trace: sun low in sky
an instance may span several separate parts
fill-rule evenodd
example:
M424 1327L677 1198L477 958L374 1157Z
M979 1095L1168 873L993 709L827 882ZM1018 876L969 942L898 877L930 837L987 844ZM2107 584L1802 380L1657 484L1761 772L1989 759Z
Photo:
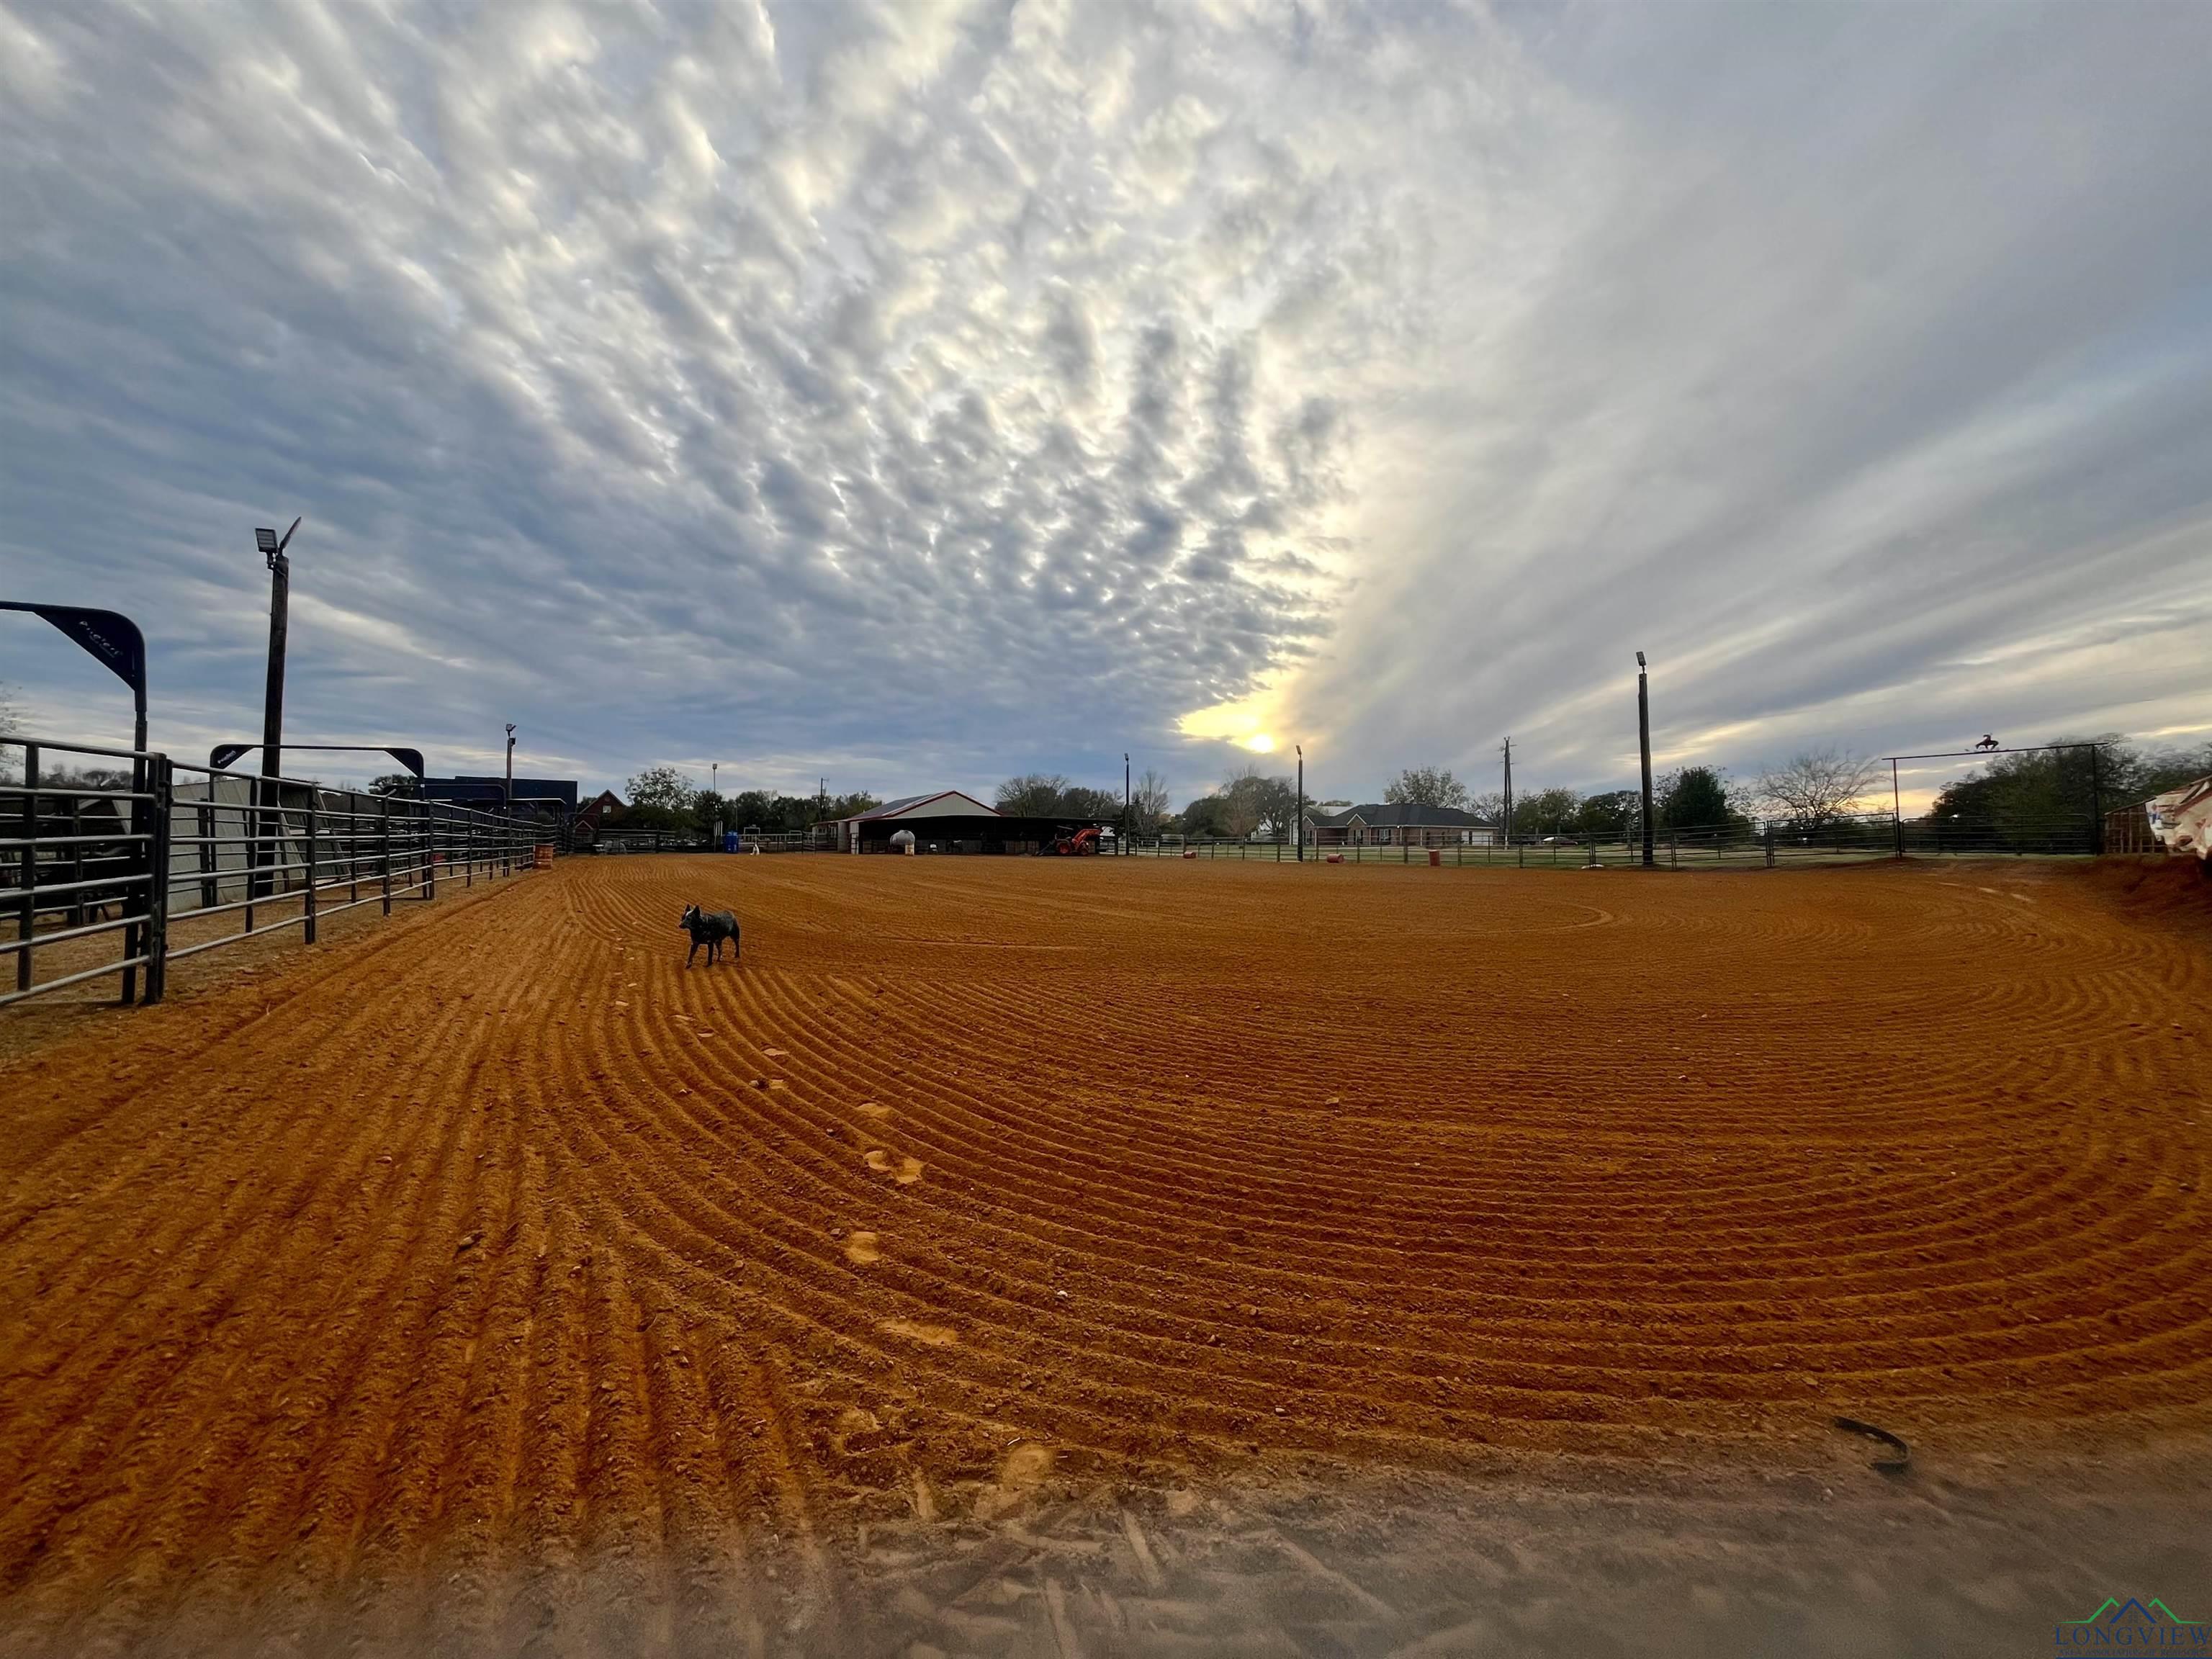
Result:
M1634 651L1649 653L1658 750L1742 770L1814 742L1887 753L2088 731L2202 731L2212 632L2212 6L1874 8L673 4L564 10L297 4L0 10L0 165L10 217L0 279L0 591L127 611L148 634L155 740L185 753L258 732L267 583L252 530L298 515L286 724L299 741L415 743L442 769L496 769L505 720L522 726L518 764L600 786L662 761L755 787L910 792L1041 770L1103 786L1131 752L1188 793L1291 743L1354 761L1353 794L1414 763L1485 775L1508 732L1534 780L1595 790L1634 781ZM38 728L95 738L128 725L95 665L27 623L0 638L0 668Z

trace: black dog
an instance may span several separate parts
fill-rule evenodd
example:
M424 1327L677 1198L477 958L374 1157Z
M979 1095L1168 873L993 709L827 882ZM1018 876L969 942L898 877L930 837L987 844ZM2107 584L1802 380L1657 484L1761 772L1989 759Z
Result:
M685 959L688 969L701 945L708 946L709 965L715 962L724 939L731 944L733 960L740 950L739 925L732 913L704 913L696 903L686 906L678 927L690 935L692 944Z

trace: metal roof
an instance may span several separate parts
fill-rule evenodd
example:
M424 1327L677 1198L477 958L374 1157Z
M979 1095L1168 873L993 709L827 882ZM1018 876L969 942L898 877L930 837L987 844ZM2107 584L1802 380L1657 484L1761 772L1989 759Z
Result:
M904 816L918 806L955 798L976 810L972 811L962 810L939 816L982 817L997 817L1001 816L996 810L957 790L942 790L889 801L840 822L854 823Z
M1417 803L1372 803L1354 806L1333 815L1309 815L1308 821L1316 827L1348 828L1355 819L1370 828L1423 827L1494 828L1490 821L1462 809Z

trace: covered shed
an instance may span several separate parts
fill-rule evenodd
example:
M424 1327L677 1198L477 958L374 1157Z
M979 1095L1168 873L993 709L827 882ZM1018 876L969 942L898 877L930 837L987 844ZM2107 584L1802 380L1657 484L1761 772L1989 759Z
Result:
M1087 818L1013 817L957 790L944 790L896 799L837 822L837 848L847 853L888 854L896 851L892 838L902 831L912 834L915 853L1022 854L1037 851L1064 831L1094 823Z

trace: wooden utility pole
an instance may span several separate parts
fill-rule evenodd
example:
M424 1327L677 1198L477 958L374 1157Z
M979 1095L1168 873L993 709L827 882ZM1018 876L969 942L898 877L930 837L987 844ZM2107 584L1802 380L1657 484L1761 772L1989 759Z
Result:
M1511 755L1511 740L1509 735L1504 742L1504 844L1510 848L1512 844L1511 836L1514 811Z
M1642 814L1642 864L1648 868L1654 865L1653 790L1650 736L1646 658L1643 651L1636 653L1638 665L1638 712L1642 780L1641 805Z

